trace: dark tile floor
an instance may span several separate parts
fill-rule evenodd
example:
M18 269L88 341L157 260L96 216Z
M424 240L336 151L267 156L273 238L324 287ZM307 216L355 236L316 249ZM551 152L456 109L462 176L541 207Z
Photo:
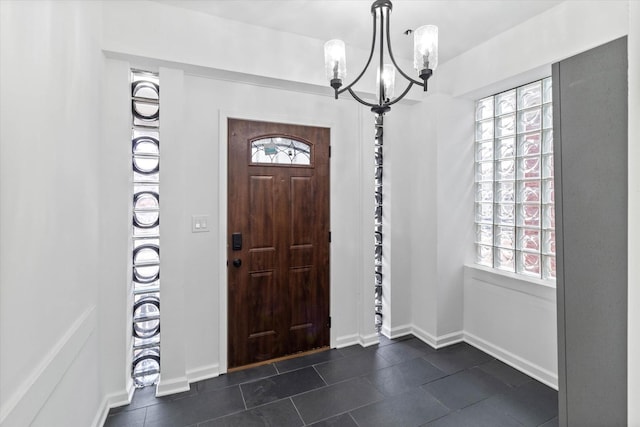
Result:
M367 427L374 426L485 426L489 427L510 426L558 426L557 392L467 344L461 343L437 351L412 336L390 341L382 336L379 345L367 348L355 346L327 351L220 376L191 385L191 391L155 399L153 387L137 390L130 405L111 410L105 424L109 427L157 427L272 426L276 427L303 426Z

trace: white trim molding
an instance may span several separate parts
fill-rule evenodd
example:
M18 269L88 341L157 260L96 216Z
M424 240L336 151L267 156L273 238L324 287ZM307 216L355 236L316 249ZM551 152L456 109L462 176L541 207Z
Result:
M166 382L159 381L156 387L156 392L155 396L160 397L188 391L190 390L190 385L188 380L186 376L182 376L184 377L174 378Z
M220 367L218 363L209 365L190 370L187 371L187 377L189 384L200 381L216 377L220 375Z
M382 334L390 339L396 339L413 333L414 326L410 325L402 325L390 329L387 327L383 326L382 330Z
M127 386L127 390L122 392L114 393L105 396L102 401L97 413L91 425L93 427L99 427L103 426L109 413L110 409L130 404L132 400L135 389L131 380Z
M461 331L451 333L440 336L435 336L424 330L412 324L412 329L411 333L418 338L435 349L439 349L445 347L464 341L464 333Z
M26 378L14 393L0 410L0 427L29 426L46 403L80 353L97 326L96 306L92 305L81 314L35 368Z
M537 380L558 391L558 375L537 365L536 364L517 355L509 351L491 343L470 333L464 332L464 341L477 348Z

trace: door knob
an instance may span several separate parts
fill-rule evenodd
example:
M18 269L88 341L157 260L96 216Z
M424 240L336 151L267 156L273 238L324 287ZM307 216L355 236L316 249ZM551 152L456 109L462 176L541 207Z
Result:
M234 267L240 267L242 263L241 259L234 259L232 262Z

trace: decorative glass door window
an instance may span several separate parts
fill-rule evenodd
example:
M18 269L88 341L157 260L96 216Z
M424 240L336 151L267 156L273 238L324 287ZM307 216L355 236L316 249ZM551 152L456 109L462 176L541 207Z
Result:
M256 140L251 142L251 161L253 164L304 165L308 166L312 164L312 156L311 145L304 142L284 137L273 137Z
M555 229L552 110L552 78L547 78L479 100L476 104L475 117L475 214L476 236L476 262L481 265L540 278L554 280L556 275L555 256Z
M132 331L133 337L132 362L132 377L137 388L155 384L159 378L160 368L160 301L159 288L160 284L159 187L159 80L157 75L143 71L131 70L132 121L132 138L131 142L133 178L133 216L132 221L133 257L132 261L133 267L132 287L133 299Z

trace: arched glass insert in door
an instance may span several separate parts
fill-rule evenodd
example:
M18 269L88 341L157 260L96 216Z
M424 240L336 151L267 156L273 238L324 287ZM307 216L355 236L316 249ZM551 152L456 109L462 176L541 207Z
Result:
M312 164L312 145L301 141L292 139L282 136L276 136L255 140L251 142L251 163L256 164L283 164L308 166Z

